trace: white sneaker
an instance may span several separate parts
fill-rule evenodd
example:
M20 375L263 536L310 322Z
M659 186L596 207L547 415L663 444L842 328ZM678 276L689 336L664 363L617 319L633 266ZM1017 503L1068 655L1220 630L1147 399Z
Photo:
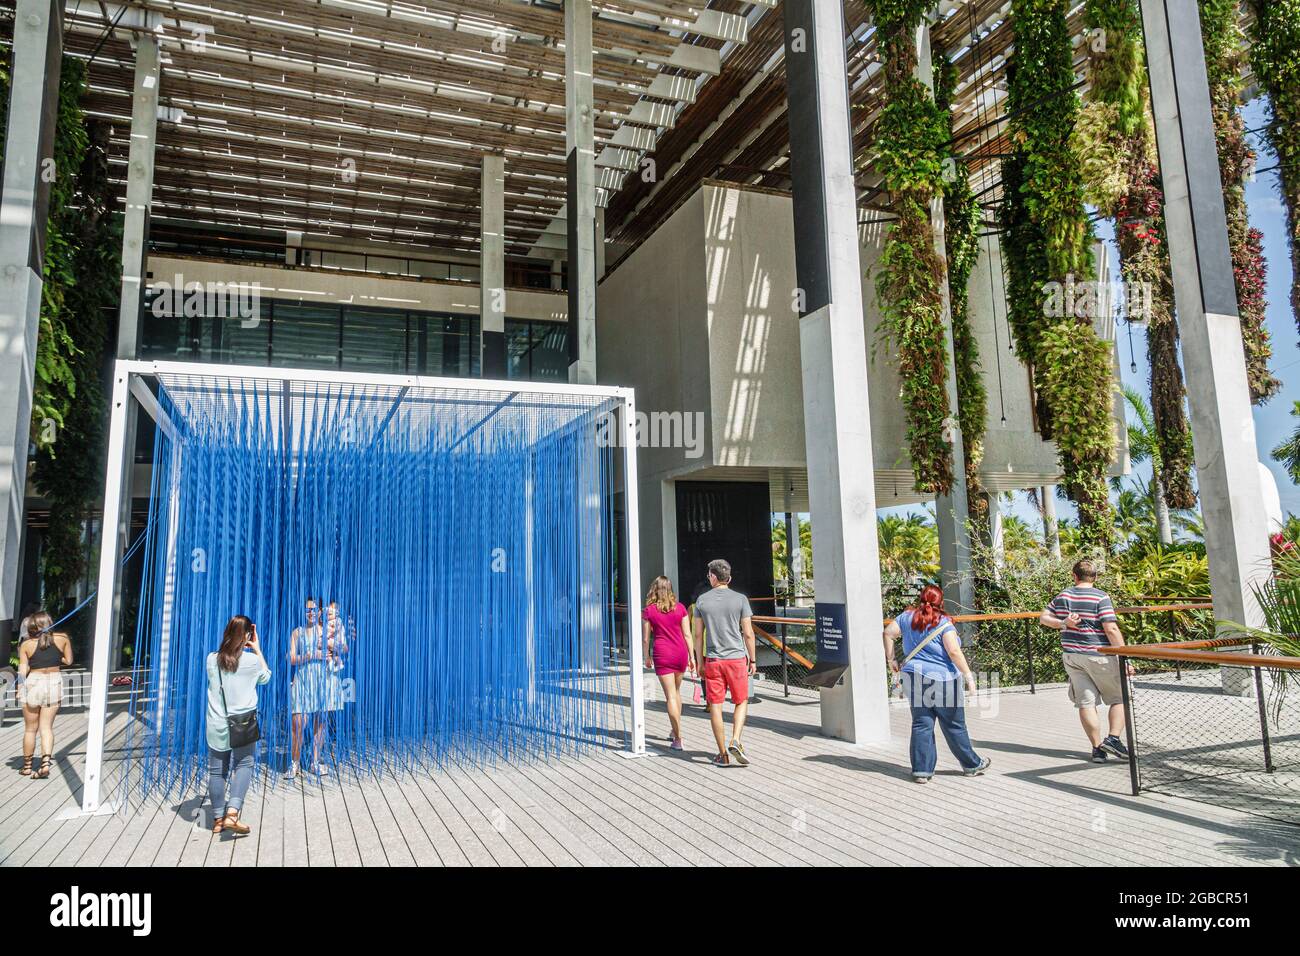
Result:
M300 774L300 769L297 762L292 762L289 768L284 775L284 781L291 782L297 778Z
M312 772L318 776L324 777L329 775L329 770L327 766L318 762L312 769Z

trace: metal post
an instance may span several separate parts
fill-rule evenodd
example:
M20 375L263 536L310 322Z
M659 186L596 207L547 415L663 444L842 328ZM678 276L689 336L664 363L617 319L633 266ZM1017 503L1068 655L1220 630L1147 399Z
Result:
M789 698L788 663L788 625L783 622L780 626L781 652L781 663L783 690L783 696ZM783 600L783 608L782 617L788 620L790 611L789 594L789 587Z
M637 447L634 395L629 388L621 408L624 467L625 522L627 534L627 577L624 588L628 606L626 625L631 680L630 685L632 717L630 746L626 756L642 756L646 755L645 732L643 666L639 628L639 616L631 612L640 590Z
M1032 620L1028 618L1024 619L1025 631L1025 636L1029 673L1029 681L1031 694L1036 694L1036 686L1034 678L1034 664L1032 640Z
M1169 631L1171 639L1177 640L1176 627L1176 620L1172 611L1167 612L1169 621ZM1181 681L1181 661L1175 661L1176 679Z
M125 443L129 397L128 374L119 364L115 369L111 403L111 414L107 448L107 461L97 597L95 608L95 629L85 771L83 787L82 813L93 814L101 810L102 769L106 718L109 660L115 599L117 591L120 538L119 523L113 518L118 514L123 497L130 493L123 483L123 462L129 456Z
M1132 696L1128 671L1128 659L1123 656L1118 657L1121 678L1122 700L1125 711L1127 745L1129 750L1129 762L1131 789L1134 796L1140 795L1140 778L1136 740L1135 716L1132 704Z
M1255 692L1260 720L1262 741L1265 763L1265 769L1267 773L1273 773L1275 769L1272 759L1271 750L1271 741L1267 717L1267 705L1263 688L1262 669L1257 666L1253 668L1254 674ZM1261 647L1255 643L1252 647L1252 654L1258 655Z

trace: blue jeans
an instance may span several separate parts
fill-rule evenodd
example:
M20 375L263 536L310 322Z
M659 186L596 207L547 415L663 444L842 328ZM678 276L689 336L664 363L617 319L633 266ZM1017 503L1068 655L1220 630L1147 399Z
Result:
M214 813L219 815L224 811L240 811L253 778L255 743L229 751L219 751L209 748L209 791Z
M979 766L981 759L973 749L965 722L960 679L939 680L904 672L902 676L903 691L910 705L912 717L910 752L912 774L916 777L929 777L934 774L937 758L934 724L938 721L948 746L964 770L972 770Z

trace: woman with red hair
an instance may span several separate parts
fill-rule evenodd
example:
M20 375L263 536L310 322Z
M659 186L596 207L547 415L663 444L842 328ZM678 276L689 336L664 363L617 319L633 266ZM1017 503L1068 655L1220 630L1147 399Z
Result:
M948 745L967 776L976 776L984 773L992 761L975 754L965 722L960 677L969 692L975 693L975 681L961 648L961 642L951 619L944 612L943 594L939 587L929 584L922 591L915 605L902 613L887 625L884 632L885 652L890 671L901 672L902 685L912 713L910 756L914 782L925 784L933 776L937 761L934 725L938 721ZM901 638L904 657L901 665L895 658L895 642Z

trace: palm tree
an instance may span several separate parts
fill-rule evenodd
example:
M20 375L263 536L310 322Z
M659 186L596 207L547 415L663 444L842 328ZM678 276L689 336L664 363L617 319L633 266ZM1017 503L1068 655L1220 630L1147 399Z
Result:
M1271 457L1276 461L1283 464L1289 476L1294 483L1300 484L1300 423L1296 427L1291 437L1274 448L1271 453ZM1300 419L1300 401L1295 401L1291 415Z
M880 564L885 573L932 578L937 575L939 567L939 551L937 529L922 515L912 514L905 517L898 515L889 515L878 518L878 537Z
M1136 420L1127 421L1127 430L1130 460L1136 465L1150 460L1153 478L1149 489L1159 543L1165 545L1172 544L1173 538L1169 511L1165 498L1162 476L1163 465L1161 460L1154 419L1149 405L1140 393L1128 385L1123 385L1124 397Z

